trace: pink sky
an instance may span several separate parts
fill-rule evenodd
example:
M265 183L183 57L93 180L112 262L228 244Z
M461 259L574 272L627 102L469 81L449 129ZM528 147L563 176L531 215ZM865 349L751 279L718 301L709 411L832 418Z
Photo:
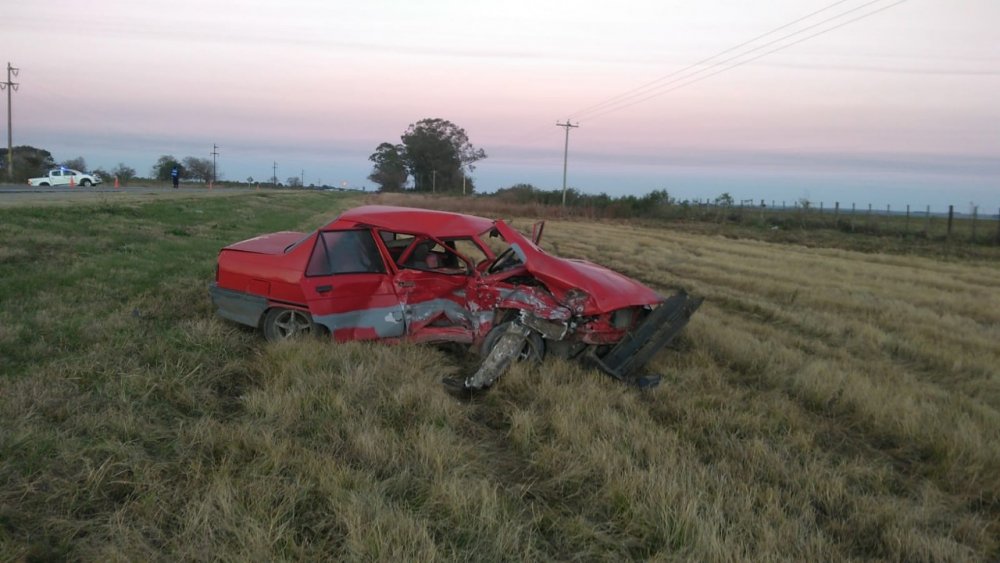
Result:
M305 172L306 182L370 186L368 156L380 141L396 142L409 123L436 116L456 122L491 156L474 171L480 189L487 191L525 181L547 189L561 187L563 131L553 123L577 114L582 126L570 134L570 185L587 192L640 193L663 187L682 197L713 197L726 190L738 198L868 201L877 204L980 205L994 214L1000 203L1000 104L1000 3L993 0L912 0L753 62L631 106L602 114L582 110L832 4L832 0L589 2L256 2L33 1L7 4L0 16L0 55L22 69L14 99L15 143L47 148L59 160L83 155L91 167L109 168L122 161L145 174L159 155L207 157L213 143L221 145L219 166L226 179L267 178L277 160L281 179ZM847 0L771 39L866 4L871 0ZM877 0L853 16L889 6L894 0Z

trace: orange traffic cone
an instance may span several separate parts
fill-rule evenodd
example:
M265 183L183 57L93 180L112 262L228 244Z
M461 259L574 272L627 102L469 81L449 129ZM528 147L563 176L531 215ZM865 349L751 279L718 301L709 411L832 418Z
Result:
M213 182L211 181L209 181L208 188L210 190L212 190L213 186Z
M259 189L259 183L257 183L256 186L256 191L259 191L260 187Z
M75 187L75 176L70 175L70 182L69 184L71 189Z
M114 187L115 189L119 189L120 188L120 184L118 176L115 176Z

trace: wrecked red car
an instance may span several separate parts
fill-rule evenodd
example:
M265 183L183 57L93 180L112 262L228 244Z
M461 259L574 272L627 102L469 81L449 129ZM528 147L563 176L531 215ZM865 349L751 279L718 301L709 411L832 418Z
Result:
M503 221L441 211L384 206L362 206L346 212L312 233L285 232L263 235L227 246L219 252L216 279L209 292L220 317L260 329L268 340L279 340L315 332L338 341L382 339L467 344L485 357L479 371L459 383L469 390L491 386L511 361L521 358L541 359L546 353L568 358L581 358L619 380L647 386L659 379L642 373L644 365L681 330L702 301L682 293L666 298L635 280L588 261L565 259L550 255L539 247L544 223L536 224L530 239Z

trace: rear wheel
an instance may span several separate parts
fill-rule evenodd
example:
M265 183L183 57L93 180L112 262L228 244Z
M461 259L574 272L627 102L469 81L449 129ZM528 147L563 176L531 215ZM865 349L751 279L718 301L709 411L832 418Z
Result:
M92 183L89 179L85 179L81 181L80 184L83 187L88 187L92 185Z
M308 313L298 310L282 308L271 308L265 316L263 323L263 332L266 340L273 342L311 335L315 332L311 317Z

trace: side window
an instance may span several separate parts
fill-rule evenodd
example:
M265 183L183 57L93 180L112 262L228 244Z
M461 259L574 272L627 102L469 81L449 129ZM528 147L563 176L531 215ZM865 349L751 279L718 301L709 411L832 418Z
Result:
M393 261L398 264L401 257L413 241L415 237L409 234L397 233L386 231L379 231L379 235L388 250Z
M306 271L306 276L315 276L358 273L385 273L385 266L371 233L366 230L336 231L320 232Z
M401 267L429 271L452 275L464 275L469 273L469 268L465 261L461 260L449 242L447 247L442 245L433 240L427 239L418 242L400 265Z

